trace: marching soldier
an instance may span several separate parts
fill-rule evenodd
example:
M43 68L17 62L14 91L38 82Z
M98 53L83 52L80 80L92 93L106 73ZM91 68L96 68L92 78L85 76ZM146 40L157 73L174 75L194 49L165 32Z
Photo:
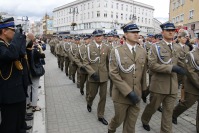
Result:
M179 60L179 50L177 44L172 44L172 39L173 41L175 31L175 27L173 23L165 23L160 26L162 29L163 40L158 43L152 45L149 55L149 69L154 72L153 73L151 78L150 89L152 99L151 99L149 104L146 107L142 115L141 120L143 124L143 128L148 131L150 131L149 121L160 105L162 103L163 110L162 115L161 125L161 129L160 133L166 132L171 133L172 131L172 113L177 96L178 91L177 74L177 73L180 74L184 75L185 73L184 69L178 65L183 65Z
M185 58L187 54L189 51L189 47L185 44L187 40L186 36L187 37L188 36L186 32L181 32L178 36L178 42L179 42L178 44L180 49L179 54L180 55L179 60L184 63L185 62ZM183 102L184 100L184 76L178 74L177 76L178 78L178 84L180 89L180 85L181 87L181 99L178 101Z
M123 27L124 34L126 39L126 43L113 49L112 49L111 53L109 69L110 71L110 76L114 84L112 92L112 97L115 109L115 115L112 119L109 125L108 129L108 133L115 133L117 127L119 127L123 122L123 132L121 133L135 133L135 126L140 109L140 100L142 93L142 91L146 90L146 62L147 56L146 52L138 43L139 36L138 34L140 31L137 26L136 24L129 23Z
M93 33L94 39L94 43L88 46L87 49L87 57L84 63L85 68L89 75L89 80L88 78L90 92L89 95L87 104L87 108L90 113L92 109L93 100L95 99L99 89L99 91L100 99L98 105L97 113L98 117L98 120L104 124L104 125L108 125L108 123L104 118L105 105L106 101L107 87L108 75L108 71L109 55L110 49L107 45L102 43L103 37L103 31L101 30L95 30Z
M188 53L185 60L185 67L187 71L187 73L185 79L184 85L185 91L185 97L184 101L182 101L174 108L173 115L173 123L176 124L177 124L177 117L179 117L182 113L188 109L193 105L194 105L197 100L199 102L199 66L199 47L198 45L195 49ZM196 127L197 133L199 133L199 104L198 102L196 121Z
M59 41L57 37L55 40L55 54L57 58L58 68L60 68L60 59L59 46Z
M78 66L80 70L80 92L83 96L84 94L84 86L85 82L87 82L86 85L86 99L88 102L89 88L87 80L88 78L88 73L86 71L83 66L84 60L86 59L87 53L87 48L90 44L90 37L92 36L88 35L84 35L82 36L84 40L83 39L83 43L78 47L78 50L76 56L77 60L75 60L75 62Z
M71 42L72 37L69 36L65 37L65 38L64 42L65 40L64 46L65 55L64 53L65 56L65 73L67 77L68 75L68 71L70 62L69 57L69 53Z
M75 59L78 48L78 46L80 42L80 38L77 36L74 37L75 43L71 44L70 47L69 56L70 62L69 71L71 71L71 76L73 77L71 77L73 81L74 84L75 82L75 77L76 71L77 73L77 88L79 88L79 81L80 83L79 75L79 71L78 73L77 70L78 68L78 67L75 63Z
M65 57L65 51L64 46L65 44L63 40L62 39L61 37L58 45L59 61L60 65L59 65L62 72L63 70Z
M6 19L0 20L0 101L1 115L0 132L3 133L19 133L24 123L24 110L26 106L25 102L26 98L24 90L22 77L23 73L23 69L22 65L19 60L19 59L21 55L20 50L21 50L21 46L26 44L25 36L18 32L15 33L15 31L14 18L8 18Z

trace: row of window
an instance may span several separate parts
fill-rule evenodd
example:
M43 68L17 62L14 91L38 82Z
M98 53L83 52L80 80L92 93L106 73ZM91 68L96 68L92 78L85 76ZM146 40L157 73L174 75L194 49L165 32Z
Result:
M184 20L184 14L182 14L178 16L173 18L172 21L174 23L183 22ZM194 14L194 10L190 10L189 13L188 19L193 19Z
M99 28L113 28L111 26L114 24L110 23L105 23L97 22L95 23L89 23L77 24L77 27L76 25L75 30L92 29ZM69 24L68 26L58 27L58 30L61 31L66 31L71 29L72 28ZM140 26L140 28L139 26L140 30L148 30L149 28L148 27ZM116 26L115 27L115 28L119 28L125 24L120 23Z
M138 16L137 18L137 16L132 14L131 15L120 13L122 14L116 13L115 16L113 12L111 12L111 18L113 19L128 20L137 20L138 24L139 23L151 24L151 19L146 18ZM71 16L64 18L56 19L58 20L54 22L57 24L62 24L70 22L74 21L72 20L78 21L79 17L78 19L79 15L77 14L73 16ZM80 14L80 20L94 18L94 12L88 12L86 16L86 13L82 14ZM100 11L97 11L96 17L101 18L99 17L103 18L101 17L107 18L108 16L108 14L106 12L102 15L104 16L101 16Z
M172 9L174 10L179 7L184 5L185 4L185 0L178 0L174 2L173 1L173 5Z
M125 11L136 13L148 16L153 16L153 11L131 5L132 6L128 5L125 6L125 4L115 3L114 5L113 1L110 8L107 3L104 3L104 7L109 9L112 8L112 10L115 6L115 9ZM95 8L94 5L93 1L90 5L90 3L85 4L87 3L74 7L70 7L56 12L55 15L56 17L60 17L64 15L70 14L72 11L70 10L75 10L75 12L84 11L88 9L92 9ZM100 8L100 3L97 3L97 7Z

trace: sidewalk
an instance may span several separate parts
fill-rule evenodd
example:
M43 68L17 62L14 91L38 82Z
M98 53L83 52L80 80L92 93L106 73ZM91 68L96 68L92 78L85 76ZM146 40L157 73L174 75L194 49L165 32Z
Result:
M46 63L45 70L46 68L45 80L46 104L46 115L47 133L107 133L108 126L101 124L97 119L97 107L99 96L96 97L93 104L91 113L87 112L85 96L86 95L82 96L79 91L79 90L73 82L66 77L65 73L58 68L57 61L54 55L51 54L48 46L46 52ZM196 133L195 122L196 112L197 108L195 104L194 106L183 114L178 120L178 125L173 125L173 133ZM146 105L143 101L141 104L141 109L139 117L136 124L136 133L155 133L159 133L160 129L161 119L161 113L157 112L154 114L150 122L151 130L150 132L145 131L142 127L142 124L140 118L143 111ZM107 100L106 104L105 117L109 122L114 115L114 110L113 103L111 99L107 93ZM122 133L122 126L120 126L115 133ZM38 133L43 133L39 131L38 131Z

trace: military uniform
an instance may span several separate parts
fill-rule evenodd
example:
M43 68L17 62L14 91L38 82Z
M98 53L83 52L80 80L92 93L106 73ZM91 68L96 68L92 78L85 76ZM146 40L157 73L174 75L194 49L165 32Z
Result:
M60 64L59 65L61 70L63 71L64 64L65 56L65 52L64 45L65 45L64 41L60 41L58 47L58 52L60 57L59 58L60 61L59 62Z
M135 133L135 127L137 119L139 114L140 108L140 99L143 90L146 90L146 60L147 56L146 52L142 47L137 44L133 46L127 43L125 44L117 47L113 49L112 49L111 53L109 69L110 71L110 78L112 79L113 83L112 97L114 105L115 112L115 116L112 119L109 125L108 130L109 133L113 133L115 132L117 127L119 127L123 122L123 129L122 133ZM138 33L139 31L138 27L134 24L129 24L123 28L124 32L128 32L129 31ZM135 93L135 94L139 99L136 104L132 103L132 102L128 95L131 93Z
M184 74L185 73L181 67L178 66L184 66L182 65L184 64L179 61L179 50L177 44L174 44L168 43L163 40L158 43L152 45L151 50L149 56L149 69L154 72L153 73L151 79L150 89L152 98L150 102L146 107L142 115L141 120L143 124L143 126L146 130L150 130L150 126L148 129L148 124L152 116L156 111L162 102L163 109L161 124L161 133L166 132L172 132L172 112L177 96L178 90L177 75L176 73ZM171 23L167 23L160 26L164 30L169 29L174 31L175 30L175 26Z
M184 84L185 88L185 97L184 101L180 102L174 109L173 114L173 118L177 118L179 116L185 111L191 107L197 101L199 102L199 67L199 49L198 47L194 49L194 50L187 54L186 60L185 63L185 67L187 70L187 77L186 75ZM196 125L197 133L199 132L199 104L197 108Z
M101 121L103 118L103 124L107 125L107 123L105 119L104 120L104 115L106 99L107 89L108 73L108 69L109 57L110 49L107 45L103 44L97 44L94 40L94 44L89 45L87 51L88 54L86 59L84 62L85 68L89 75L89 80L88 78L90 92L87 104L89 105L86 107L91 107L93 103L93 101L98 92L98 88L99 90L100 100L99 100L97 112L98 116L98 120ZM93 33L94 36L99 35L97 36L101 36L103 35L103 31L99 30L95 30ZM98 78L96 79L92 78L94 74L97 75Z
M67 77L68 75L68 71L70 62L69 57L69 53L71 42L70 42L66 40L66 42L64 44L65 58L65 71ZM69 39L71 37L66 37L66 39Z
M75 83L75 75L77 71L78 67L75 63L75 58L78 48L78 44L73 43L70 45L69 58L70 60L69 71L71 71L71 74L73 82ZM79 84L79 71L77 74L77 81L78 83L76 84Z

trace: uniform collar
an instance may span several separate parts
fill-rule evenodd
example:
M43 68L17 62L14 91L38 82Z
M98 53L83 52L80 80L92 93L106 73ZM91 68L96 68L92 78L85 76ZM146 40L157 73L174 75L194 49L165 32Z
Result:
M135 52L136 50L136 44L133 46L129 44L126 42L127 46L132 53L132 49L133 47Z

